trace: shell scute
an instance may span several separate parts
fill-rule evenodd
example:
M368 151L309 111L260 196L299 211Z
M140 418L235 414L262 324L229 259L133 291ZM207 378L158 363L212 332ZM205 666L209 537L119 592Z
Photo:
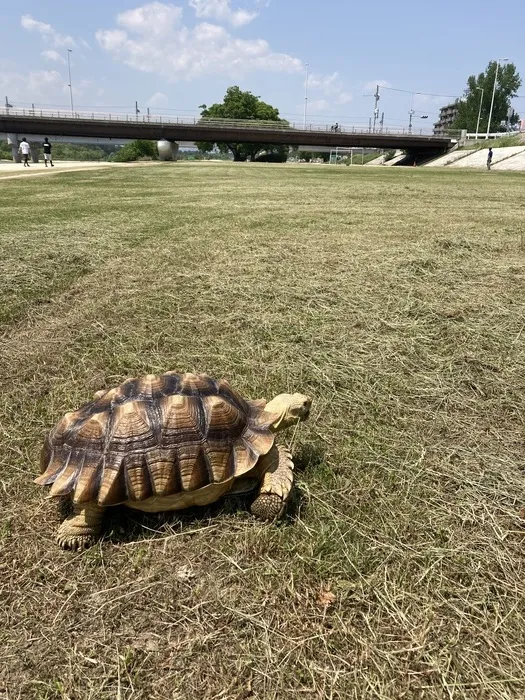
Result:
M129 500L134 501L139 501L144 500L152 495L152 487L149 473L146 462L145 455L141 453L130 453L125 456L122 463L124 471L126 492Z
M158 447L149 451L146 455L147 464L151 480L152 488L154 495L160 496L164 496L180 492L182 489L178 464L178 454L176 449Z

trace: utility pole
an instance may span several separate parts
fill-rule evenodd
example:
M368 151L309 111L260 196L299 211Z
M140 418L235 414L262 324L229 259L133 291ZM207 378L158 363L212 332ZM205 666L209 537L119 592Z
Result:
M73 98L72 87L71 73L70 60L70 54L72 51L71 49L67 49L68 68L69 82L68 86L70 91L71 112L74 114Z
M477 87L476 90L481 90L481 94L479 110L476 129L476 140L478 139L479 127L481 114L482 106L483 102L484 90L483 88Z
M499 59L499 57L496 63L496 67L494 83L491 104L488 121L486 136L487 141L489 137L492 115L494 102L497 83L497 79L498 75L500 61L506 62L510 59L507 58Z
M375 134L376 121L379 115L378 104L380 98L379 91L379 85L376 85L376 91L374 95L375 99L374 110L374 115L373 130Z
M12 108L14 106L10 104L8 100L8 96L5 96L5 107L8 114L9 107L10 108Z
M138 101L135 101L135 110L136 118L138 121L138 116L140 112L139 108L138 107Z

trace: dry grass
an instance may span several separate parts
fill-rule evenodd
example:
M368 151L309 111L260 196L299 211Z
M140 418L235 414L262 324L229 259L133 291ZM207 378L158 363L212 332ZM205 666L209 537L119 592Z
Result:
M1 190L0 363L0 549L0 697L10 700L246 700L250 698L515 699L525 697L525 610L524 531L515 515L525 500L523 453L525 267L523 174L286 166L160 164L154 167L77 173L6 182ZM130 376L167 369L198 370L225 377L252 398L296 388L315 397L313 418L295 434L285 435L299 461L298 487L288 520L277 527L254 522L239 498L179 516L146 516L116 508L109 514L104 542L79 556L64 553L53 542L60 513L31 482L44 432L67 410L88 399L94 390Z

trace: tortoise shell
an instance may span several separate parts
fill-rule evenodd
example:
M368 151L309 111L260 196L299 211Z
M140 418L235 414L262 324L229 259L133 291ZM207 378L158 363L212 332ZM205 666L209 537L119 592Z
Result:
M158 376L150 375L125 381L119 387L98 393L96 398L75 411L66 414L47 437L41 455L41 474L35 481L41 485L51 485L49 496L70 496L75 504L93 502L103 506L195 491L211 484L224 483L249 472L261 457L273 447L274 437L269 428L275 417L264 410L265 401L248 401L232 389L225 380L215 380L204 374L180 374L169 372Z

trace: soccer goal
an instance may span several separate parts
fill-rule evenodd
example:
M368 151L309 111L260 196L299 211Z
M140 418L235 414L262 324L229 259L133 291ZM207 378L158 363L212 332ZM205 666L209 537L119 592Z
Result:
M340 164L345 159L350 158L350 165L357 164L364 164L365 149L356 147L337 147L330 150L329 164Z

